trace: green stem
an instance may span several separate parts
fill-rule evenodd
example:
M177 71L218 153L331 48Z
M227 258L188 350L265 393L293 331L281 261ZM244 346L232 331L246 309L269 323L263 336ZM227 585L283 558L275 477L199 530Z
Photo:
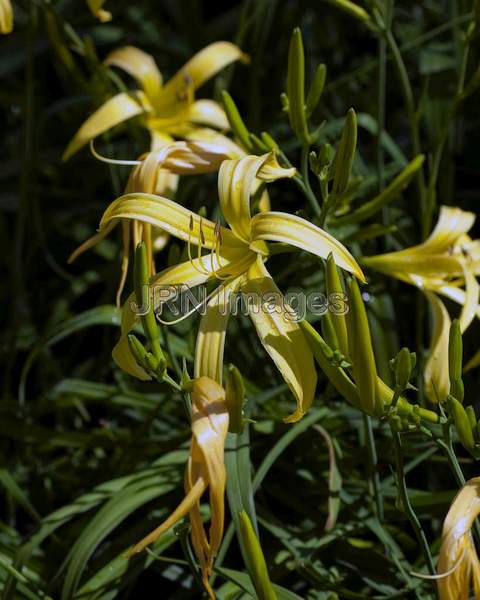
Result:
M383 521L384 514L383 503L383 497L381 488L379 475L377 469L378 460L373 432L371 417L363 413L362 412L368 455L368 466L370 482L370 493L374 500L374 504L376 515L380 521Z
M301 169L299 174L293 177L293 181L300 189L309 203L316 217L320 217L321 211L318 201L309 183L308 168L308 164L309 146L302 147L301 164ZM287 168L292 168L293 166L284 153L280 151L279 155L282 161Z
M421 548L430 574L435 575L435 569L427 540L419 520L411 504L409 497L405 478L401 442L400 434L391 427L392 438L394 443L395 454L398 492L403 510L413 528L419 544ZM433 582L434 588L436 592L436 584Z

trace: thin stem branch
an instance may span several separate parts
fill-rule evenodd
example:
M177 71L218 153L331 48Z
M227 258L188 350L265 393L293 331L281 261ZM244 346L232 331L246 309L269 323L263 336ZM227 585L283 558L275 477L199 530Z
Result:
M370 416L362 413L368 454L368 465L370 484L370 493L374 500L374 506L376 515L381 522L384 515L383 500L383 496L380 484L380 480L377 468L378 461L372 425L372 420Z
M422 550L430 575L435 575L435 569L427 540L425 534L418 518L411 504L408 493L405 477L402 451L400 434L391 427L392 438L394 443L396 464L397 483L399 496L403 510L413 528L419 544ZM436 589L435 583L433 583L435 591Z

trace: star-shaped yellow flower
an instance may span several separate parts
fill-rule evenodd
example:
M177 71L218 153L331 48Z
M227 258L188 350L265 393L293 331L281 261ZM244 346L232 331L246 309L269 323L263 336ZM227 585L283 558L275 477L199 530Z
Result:
M476 315L480 317L479 298L479 287L477 276L480 272L480 241L471 239L467 234L475 220L475 214L456 208L442 206L437 224L428 239L421 244L398 251L361 259L363 264L389 275L416 286L425 293L432 308L434 326L429 358L424 372L426 394L431 401L436 402L445 400L449 391L448 364L448 338L450 326L450 318L447 310L438 294L461 304L460 325L463 333Z
M155 226L187 242L190 260L162 271L151 280L152 288L182 283L192 288L213 279L221 280L221 284L211 296L201 319L195 358L195 377L207 376L221 383L224 345L229 313L231 295L238 291L258 299L275 298L275 306L253 306L249 313L262 343L292 391L297 401L297 410L285 420L294 421L300 419L312 402L316 383L316 374L310 349L298 324L287 313L286 303L264 264L269 254L268 242L279 242L291 245L324 258L332 253L338 266L351 272L363 281L364 276L356 261L342 244L323 230L300 217L285 213L269 211L251 215L251 195L261 182L294 176L294 169L284 169L279 166L273 153L260 156L247 156L240 159L223 161L219 174L219 189L220 203L228 228L200 218L196 214L168 199L148 194L127 194L112 203L101 220L100 234L112 229L120 219L132 219ZM124 370L141 379L150 379L149 375L137 364L129 349L127 337L138 317L132 309L132 296L124 305L122 320L122 336L113 353L115 360ZM192 254L192 245L197 248L196 258ZM202 255L202 249L209 250L209 255ZM154 301L158 299L153 292Z
M163 84L162 76L152 56L133 46L119 48L108 55L104 64L122 69L137 81L141 89L129 93L121 92L109 99L85 121L67 147L62 158L66 160L89 142L110 129L136 116L143 115L145 125L151 135L151 148L155 150L173 141L174 137L184 137L199 127L207 126L225 130L229 128L228 122L223 110L216 102L207 99L195 100L195 91L203 84L231 62L241 59L245 60L245 56L238 47L229 42L219 41L206 47L190 59L167 83Z

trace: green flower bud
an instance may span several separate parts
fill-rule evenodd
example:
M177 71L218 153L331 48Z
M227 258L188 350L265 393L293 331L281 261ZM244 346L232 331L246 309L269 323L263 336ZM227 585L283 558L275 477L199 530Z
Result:
M243 410L245 403L245 386L240 371L233 365L229 365L225 390L226 392L226 399L229 415L229 433L242 433L244 428L244 421Z
M146 247L144 242L140 242L137 246L135 251L134 274L134 285L137 307L144 307L144 301L147 300L147 306L145 314L140 315L141 320L145 335L149 343L151 351L157 359L161 359L163 354L160 343L159 331L153 308L150 301L149 274L147 263Z
M246 512L242 510L239 514L240 533L250 564L250 568L249 572L258 598L262 600L277 600L277 595L271 583L264 555L260 544L251 522Z
M411 373L416 363L416 357L415 353L411 353L407 347L403 347L396 356L390 363L390 365L395 374L396 387L401 392L407 388L411 375Z
M357 138L357 121L355 111L351 108L347 113L345 123L342 134L333 163L333 180L332 193L337 195L345 192L348 187L356 148Z
M349 356L353 366L353 378L356 384L362 410L369 415L376 415L382 413L382 404L380 400L378 385L378 378L368 320L362 296L356 279L351 278L348 285L349 311L347 315Z
M456 319L452 321L450 328L448 353L449 361L450 394L458 400L458 401L463 402L464 396L464 388L462 379L463 345L459 319Z
M229 93L225 89L222 92L222 98L223 104L228 121L233 132L247 152L251 153L253 149L249 132L237 108L235 103Z
M305 63L303 42L300 28L295 28L292 35L290 43L288 59L287 86L287 93L289 105L289 116L292 129L303 144L309 144L309 139L305 108Z
M345 294L337 267L332 253L330 253L326 262L326 289L329 300L336 295L337 298L341 297ZM341 314L341 311L330 311L331 319L338 343L337 348L341 351L344 356L348 356L349 349L348 344L347 328L345 314Z
M134 334L129 334L127 338L128 339L128 343L130 350L136 361L140 366L145 367L146 365L146 359L147 351L143 345Z
M315 109L319 102L324 88L326 77L326 72L327 72L325 64L321 64L317 67L314 78L310 87L307 95L306 106L306 113L309 117Z
M457 399L450 395L449 395L447 400L449 412L453 419L457 433L462 444L467 451L473 451L475 444L473 433L469 418L462 404Z

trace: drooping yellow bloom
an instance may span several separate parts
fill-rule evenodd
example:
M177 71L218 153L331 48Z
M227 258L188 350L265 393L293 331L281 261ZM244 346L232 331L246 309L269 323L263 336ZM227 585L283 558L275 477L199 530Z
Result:
M88 6L93 15L97 18L103 23L110 21L112 19L112 15L108 10L103 9L103 4L104 6L106 0L87 0Z
M432 309L434 329L429 357L425 371L425 390L428 398L433 402L444 401L449 391L448 366L448 334L450 326L450 318L447 310L438 295L446 297L461 305L460 322L462 332L466 330L476 315L480 316L479 299L479 285L476 277L480 272L480 241L471 239L467 234L475 220L475 214L456 208L442 206L437 224L428 239L421 244L403 250L362 259L364 264L384 273L416 286L425 293Z
M225 506L224 499L226 480L226 471L224 461L224 449L228 428L229 418L224 389L216 382L206 377L202 377L192 381L192 391L191 395L192 405L192 434L190 454L184 477L185 497L176 509L163 523L131 549L127 556L137 553L156 540L165 532L188 514L190 519L192 544L201 568L203 581L211 599L215 597L208 580L212 572L214 560L223 538ZM200 499L208 488L210 508L210 528L207 536L200 512Z
M439 600L468 600L471 596L471 588L473 583L474 598L480 598L480 562L478 558L472 537L471 530L474 520L480 513L480 476L470 480L463 486L452 503L444 523L442 535L442 542L439 555L437 584L439 595Z
M12 5L10 0L0 0L0 33L5 34L11 33L13 29L14 18L13 13Z
M104 64L122 69L135 79L141 88L130 93L121 92L109 99L85 121L67 147L63 156L65 161L90 141L117 125L136 116L143 115L145 125L151 134L153 150L173 141L174 137L185 137L200 126L206 126L226 130L229 126L223 109L214 101L205 99L195 100L195 92L200 86L230 63L245 57L239 48L232 43L221 41L208 46L192 57L164 86L162 76L152 56L133 46L119 48L108 55Z
M251 195L261 181L267 182L294 175L294 169L281 169L272 153L261 156L251 156L223 162L219 174L220 205L230 229L214 223L165 198L148 194L128 194L114 201L104 214L100 224L100 233L111 230L120 219L129 219L151 224L187 242L190 260L161 272L151 281L155 310L164 301L153 292L162 286L182 284L192 288L213 279L223 282L210 297L201 319L196 349L195 376L206 376L221 382L226 329L231 308L230 298L239 291L253 300L255 306L249 307L249 313L262 343L292 391L297 401L297 410L285 420L292 421L300 419L312 402L316 383L316 374L310 349L298 324L291 316L281 294L264 265L269 253L268 242L283 242L324 258L332 253L337 265L351 272L363 281L364 277L361 269L345 247L329 234L302 218L285 213L269 211L251 215ZM113 353L115 360L124 370L141 379L150 379L149 375L137 364L130 352L127 336L138 318L133 311L130 298L125 304L122 315L122 336ZM192 257L192 246L197 247L196 257ZM209 250L209 255L203 255L202 249Z

